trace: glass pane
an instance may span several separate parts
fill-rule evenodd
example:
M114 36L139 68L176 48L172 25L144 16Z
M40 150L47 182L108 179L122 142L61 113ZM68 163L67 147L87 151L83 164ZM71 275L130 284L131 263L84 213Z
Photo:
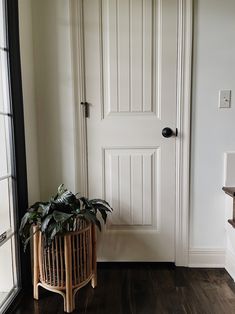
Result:
M4 20L4 16L3 11L4 13L4 7L3 0L0 0L0 47L5 47L5 43L4 28L5 25Z
M14 255L15 255L12 249L12 240L10 239L0 247L0 279L1 277L0 284L0 309L4 302L7 298L10 292L11 292L15 285L14 284L14 270L15 260Z
M9 174L8 164L7 159L7 142L5 117L1 115L0 116L0 148L1 146L0 153L0 178L8 174Z
M0 50L0 112L9 113L10 113L10 103L9 94L10 88L9 90L8 73L8 53L5 51Z
M0 181L0 234L1 234L6 231L11 227L10 218L10 200L9 189L9 185L8 183L9 179L5 179L5 180ZM1 279L1 275L0 277Z
M4 106L5 108L4 103L3 87L3 83L2 72L3 72L2 67L0 62L0 112L4 112Z

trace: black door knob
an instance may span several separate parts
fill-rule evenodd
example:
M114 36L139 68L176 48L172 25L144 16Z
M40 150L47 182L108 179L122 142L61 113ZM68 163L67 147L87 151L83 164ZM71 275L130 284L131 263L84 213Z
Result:
M171 128L167 127L163 129L162 132L163 137L164 137L168 138L173 136L174 134L173 130Z

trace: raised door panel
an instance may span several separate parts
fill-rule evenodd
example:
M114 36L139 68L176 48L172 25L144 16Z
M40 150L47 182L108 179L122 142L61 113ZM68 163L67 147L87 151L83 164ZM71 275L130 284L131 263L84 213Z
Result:
M101 35L102 43L101 47L102 71L102 96L103 112L104 116L122 114L156 114L158 107L159 61L161 42L160 44L161 34L160 35L161 10L160 1L148 0L103 0L101 10Z
M138 229L156 229L157 223L157 201L159 193L159 184L158 179L159 173L158 169L159 163L159 148L110 148L104 150L104 182L105 197L111 205L115 209L109 220L108 229L123 229L127 230Z

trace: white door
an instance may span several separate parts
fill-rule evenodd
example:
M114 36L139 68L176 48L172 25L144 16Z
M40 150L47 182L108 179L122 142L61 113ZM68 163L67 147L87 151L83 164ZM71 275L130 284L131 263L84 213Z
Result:
M109 218L107 226L99 236L98 243L98 259L106 261L174 261L175 255L174 241L175 227L175 137L166 138L162 137L162 128L169 127L174 131L176 127L177 20L177 0L83 0L84 28L85 82L86 101L90 104L90 115L87 121L88 161L88 182L90 198L105 198L115 210Z

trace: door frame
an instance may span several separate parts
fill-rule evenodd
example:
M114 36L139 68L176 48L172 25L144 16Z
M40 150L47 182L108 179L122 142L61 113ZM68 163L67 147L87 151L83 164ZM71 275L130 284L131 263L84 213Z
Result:
M190 178L190 156L191 104L191 88L192 66L192 49L193 27L193 0L178 0L178 31L177 76L177 114L176 123L178 131L178 136L176 139L176 191L175 232L175 264L178 266L188 266L189 244L189 234ZM74 121L76 138L75 149L75 159L76 163L75 176L75 188L86 196L88 192L88 174L86 124L86 120L83 107L80 103L86 101L85 96L85 88L84 49L83 26L83 0L70 0L70 7L71 33L71 44L74 86Z

